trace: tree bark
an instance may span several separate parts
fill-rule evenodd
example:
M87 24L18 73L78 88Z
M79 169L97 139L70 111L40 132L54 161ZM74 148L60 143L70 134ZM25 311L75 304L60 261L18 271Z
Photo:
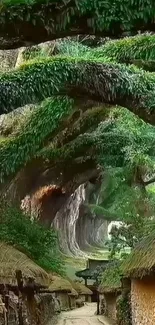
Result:
M43 224L50 226L56 214L67 201L71 194L82 184L88 181L93 181L98 178L100 174L100 170L97 166L95 161L91 158L85 158L85 160L79 161L77 160L69 162L69 161L65 164L58 164L56 165L52 164L47 166L44 162L40 160L29 163L22 171L20 171L14 179L3 186L1 186L1 195L5 197L8 201L15 204L20 205L22 200L25 196L29 195L33 206L33 210L39 211L38 217ZM52 185L56 185L62 189L62 193L56 194L49 196L44 201L40 206L36 194L39 189Z

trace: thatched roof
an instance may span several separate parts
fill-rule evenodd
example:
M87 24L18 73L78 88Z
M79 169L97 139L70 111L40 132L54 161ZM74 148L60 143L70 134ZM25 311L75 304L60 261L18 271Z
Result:
M42 285L47 285L48 287L49 281L49 277L47 273L39 266L23 253L21 252L13 246L1 242L0 245L0 284L16 285L17 284L16 277L16 270L21 270L22 272L24 282L25 281L29 278L34 278L35 282Z
M67 295L78 297L78 293L77 292L73 287L71 293L70 293Z
M68 280L57 275L50 275L50 281L49 290L53 292L58 292L58 291L71 293L73 289L71 284Z
M130 277L141 278L145 276L150 274L155 271L155 235L150 235L142 240L134 249L132 252L126 259L122 264L121 268L123 273L126 277Z
M110 292L108 293L113 292L113 293L121 291L121 275L120 266L119 268L120 263L116 262L113 263L107 267L105 271L103 272L100 287L99 285L98 291L101 293L106 293Z
M72 281L71 283L73 287L79 295L92 295L92 291L82 283L77 281Z

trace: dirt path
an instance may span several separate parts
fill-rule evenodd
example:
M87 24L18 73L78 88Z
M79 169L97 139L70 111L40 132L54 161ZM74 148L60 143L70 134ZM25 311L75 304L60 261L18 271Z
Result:
M57 325L101 325L101 322L99 321L97 316L95 316L96 308L96 303L92 303L90 304L86 304L85 306L75 310L67 312L62 313L60 317L60 319ZM106 323L104 324L106 325Z

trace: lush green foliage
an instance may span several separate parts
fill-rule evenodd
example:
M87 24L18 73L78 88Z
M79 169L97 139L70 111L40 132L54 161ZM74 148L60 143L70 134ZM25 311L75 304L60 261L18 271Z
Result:
M154 37L149 35L112 42L107 42L103 48L103 56L98 58L98 50L91 50L76 43L60 43L60 52L72 57L63 57L47 58L46 56L24 64L16 71L1 75L0 80L0 98L2 111L13 109L24 104L29 103L39 102L46 97L55 95L65 91L66 86L71 89L75 87L75 93L72 91L72 96L76 97L76 89L81 88L87 96L94 94L101 101L107 101L107 96L110 103L119 103L120 99L132 110L137 112L137 104L140 108L140 115L150 108L150 113L154 111L154 74L148 73L131 66L122 65L117 63L105 63L110 61L110 48L115 60L119 62L121 55L121 50L130 53L128 50L128 44L135 43L136 50L144 41L150 45L150 57L153 58L153 45ZM71 99L59 97L50 99L45 101L35 109L33 114L29 118L19 132L6 140L1 142L0 148L1 158L1 182L7 176L15 172L32 158L37 156L54 160L57 159L68 159L72 157L76 158L79 154L92 146L100 147L102 157L104 156L103 163L109 165L113 165L115 160L119 166L121 159L128 159L127 155L133 156L133 159L145 159L141 149L143 144L143 151L149 151L151 135L145 132L145 140L142 134L145 127L137 128L141 134L136 135L135 123L139 120L136 119L132 128L129 116L122 115L122 119L128 119L129 133L124 123L123 130L121 123L114 124L108 134L102 132L103 125L101 125L93 135L87 133L80 137L80 127L83 134L82 125L84 125L84 130L87 131L86 125L92 124L92 129L96 127L98 123L104 115L103 112L96 113L97 119L92 113L85 115L84 123L80 122L71 132L74 139L72 143L67 143L67 137L68 131L61 135L65 138L66 145L58 150L52 143L43 150L39 151L49 135L51 140L53 132L58 133L61 120L71 111L70 109L73 104ZM105 147L106 135L109 139ZM133 140L135 143L135 147L130 145ZM123 132L123 136L120 136L119 132ZM140 149L140 156L137 155Z
M46 97L60 94L67 84L70 87L82 87L84 92L91 95L92 90L100 101L106 101L108 95L108 102L119 104L121 99L124 100L124 106L125 104L125 96L132 99L132 106L128 99L128 104L129 108L134 111L134 103L139 106L142 111L141 114L145 113L145 108L153 110L155 104L154 101L154 86L155 78L153 74L137 69L133 66L128 67L124 65L108 63L106 64L108 58L90 59L70 57L68 58L58 57L53 58L48 58L28 62L23 65L16 71L1 75L0 80L0 90L1 112L2 113L30 103L35 103L42 100ZM100 83L100 89L98 86Z
M24 64L16 71L1 75L0 80L0 98L2 111L13 109L28 103L34 103L39 102L46 97L52 96L66 91L66 84L69 89L75 88L75 93L72 91L72 96L76 97L76 89L81 88L87 96L94 94L99 100L120 103L120 99L132 110L137 112L137 104L140 108L140 115L150 108L150 113L154 112L154 74L149 73L131 66L122 65L117 63L109 63L109 60L122 61L124 57L126 61L131 58L150 59L154 58L154 35L141 35L136 37L115 41L108 42L99 49L91 49L78 43L70 42L60 42L58 49L59 53L67 55L67 57L61 57L47 58L46 53L41 53L42 58L31 61ZM36 156L54 160L52 161L79 157L78 155L93 146L96 146L96 150L101 152L101 162L107 166L116 164L119 167L125 161L148 159L151 147L150 143L154 137L153 130L148 129L149 137L148 136L146 126L136 119L134 120L124 113L117 123L110 127L109 133L103 134L103 124L92 134L87 133L80 137L80 132L84 133L81 126L84 125L84 131L87 131L86 124L90 128L90 122L95 129L104 116L103 111L95 112L96 116L90 112L82 117L83 122L78 121L78 123L70 134L65 129L60 143L65 142L65 147L58 148L52 143L42 149L48 137L52 138L53 131L58 134L61 120L69 113L73 104L71 99L59 97L50 99L45 101L34 109L34 112L25 123L18 132L18 135L15 134L1 143L0 147L1 159L1 182L7 176L19 170L19 168ZM127 120L128 128L126 123L122 124L121 119ZM67 143L67 134L69 139L74 141ZM146 48L149 49L147 57L146 55ZM136 123L140 124L136 131ZM108 140L105 147L106 136Z
M124 1L116 0L113 4L111 1L91 0L79 0L71 4L66 0L57 1L49 0L51 1L39 0L3 0L2 5L0 21L3 26L6 22L5 15L6 10L9 15L14 20L17 16L19 21L24 21L33 22L34 25L37 25L38 21L44 25L46 20L46 29L50 26L52 31L58 30L65 31L69 27L73 27L73 23L75 19L79 21L81 16L85 17L86 25L87 26L95 31L107 31L111 30L111 34L116 32L114 28L118 29L118 33L122 31L129 31L135 28L135 23L138 22L138 26L142 26L142 23L153 22L154 16L155 5L153 0L134 1L132 0ZM47 15L46 11L42 10L39 17L32 14L34 9L37 4L42 6L42 8L46 7L50 9L53 4L53 12L56 7L57 9L59 20L55 21L55 16L51 14Z
M126 37L122 39L118 40L110 40L105 41L105 44L94 48L90 48L82 43L70 40L65 40L57 42L55 48L55 52L61 54L68 56L73 56L77 57L81 56L88 59L93 58L97 59L102 58L106 58L108 63L108 60L112 62L125 63L133 63L139 66L141 62L141 66L149 64L154 66L155 60L155 36L148 33L149 34L140 34L133 37ZM47 56L51 55L50 49L41 50L39 47L34 48L25 50L25 59L32 58L36 56L43 56L41 55Z
M154 35L146 34L141 34L143 35L138 35L134 37L127 37L119 40L111 41L106 42L106 44L101 46L96 49L91 50L91 54L94 54L94 56L99 58L100 57L107 56L107 57L117 61L118 62L127 62L125 63L131 62L137 59L138 60L145 60L149 61L151 60L155 60L155 37Z
M1 164L0 173L0 177L1 183L6 175L10 175L10 173L15 173L18 169L35 156L37 152L40 148L42 144L46 139L49 134L52 136L52 134L59 126L60 122L65 116L71 112L72 104L73 104L72 100L64 97L49 99L44 101L38 108L37 106L29 117L20 125L20 129L16 130L18 135L14 134L9 138L6 138L6 140L1 142L0 147L0 166Z
M18 208L2 204L0 210L0 240L14 245L24 252L38 264L47 270L59 273L63 273L63 261L60 255L58 248L57 236L56 232L52 229L47 229L36 221L31 221L30 217L26 215Z
M119 298L118 296L117 303L117 321L118 325L132 325L132 321L131 306L131 296L129 292L124 292Z
M102 274L101 279L101 287L102 285L104 289L105 287L108 291L112 291L112 292L116 290L116 291L120 289L122 285L121 284L121 270L120 270L118 261L114 261L110 263L110 264L105 270Z
M34 110L18 129L0 143L0 171L1 181L5 181L5 177L15 173L33 159L43 160L55 165L60 162L66 165L70 161L79 159L83 161L88 157L104 168L104 180L97 206L92 206L93 210L111 219L117 219L123 223L119 229L113 229L111 245L112 253L125 246L133 247L137 241L147 234L152 226L150 219L154 213L154 194L147 191L144 184L149 175L154 173L154 128L146 124L125 110L116 106L115 110L113 105L121 105L134 112L145 120L155 124L155 75L128 63L136 63L135 60L155 62L155 36L147 34L108 42L96 49L91 49L78 43L70 42L60 42L56 49L60 56L50 57L50 52L38 48L25 52L25 59L32 58L34 60L26 62L18 69L0 76L0 105L1 112L8 112L20 106L32 103L38 104ZM113 29L111 24L119 21L124 28L132 28L132 24L137 17L147 20L152 14L147 0L145 9L146 17L142 15L144 3L140 3L141 9L135 13L135 5L129 1L128 5L117 0L113 6L109 3L101 3L97 5L95 1L76 2L76 7L82 15L89 12L96 12L95 20L88 22L96 29ZM88 104L89 100L105 103L104 107L90 109ZM129 26L123 17L129 17L129 11L132 15ZM108 107L111 112L105 122L105 112ZM105 5L108 16L100 16ZM65 23L62 27L60 22L59 29L65 28ZM77 118L71 116L75 111ZM73 18L75 13L73 9L71 14ZM32 3L29 3L28 11L31 7ZM69 16L67 25L71 21ZM64 93L69 96L62 97ZM32 18L28 16L27 21ZM13 7L10 7L10 14ZM117 12L117 20L115 16Z
M117 147L117 156L112 160L110 154L106 156L101 154L101 162L104 168L103 179L103 183L99 194L97 198L97 204L91 204L90 207L93 212L110 221L118 221L122 223L112 226L111 239L108 244L112 255L127 247L131 248L134 247L137 242L149 233L154 226L154 213L155 209L154 200L154 191L145 186L145 180L147 181L149 175L154 174L154 158L155 154L152 145L154 141L154 127L152 127L139 120L130 113L124 110L118 110L112 112L112 119L115 117L114 127L112 129L117 140L119 139L117 134L121 134L119 149ZM127 142L123 142L125 138ZM125 159L120 159L121 156ZM113 149L114 145L111 146Z

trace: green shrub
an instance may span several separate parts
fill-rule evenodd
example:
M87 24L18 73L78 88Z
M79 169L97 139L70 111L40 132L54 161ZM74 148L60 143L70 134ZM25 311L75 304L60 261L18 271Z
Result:
M117 324L120 325L132 325L131 312L131 300L130 293L128 292L124 292L118 297L117 302Z

